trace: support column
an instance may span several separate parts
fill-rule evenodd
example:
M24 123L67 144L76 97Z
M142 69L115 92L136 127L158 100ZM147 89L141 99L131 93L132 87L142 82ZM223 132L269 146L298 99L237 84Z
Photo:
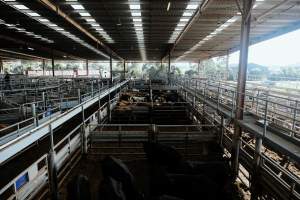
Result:
M239 153L241 141L242 128L238 125L237 121L243 119L243 113L245 93L246 78L247 72L248 53L249 41L249 37L251 18L251 11L254 1L255 0L243 0L243 8L241 28L240 50L239 69L238 76L236 105L234 125L234 132L232 149L231 154L232 173L233 177L233 182L237 178L239 169Z
M3 73L3 61L0 57L0 73Z
M112 57L110 54L110 84L112 85L113 84L113 80L112 67Z
M57 174L57 170L55 162L55 152L54 148L53 131L50 123L49 127L50 131L50 145L51 143L50 150L48 156L48 164L49 182L51 198L53 200L58 200L58 187Z
M89 63L87 59L86 62L86 70L87 74L85 75L89 76Z
M107 104L107 109L108 121L111 122L111 117L112 119L111 112L111 101L110 92L108 96L109 98Z
M46 62L45 64L45 59L43 59L42 62L42 71L44 77L45 75L45 68Z
M36 112L36 108L35 103L32 103L31 106L32 111L32 115L34 122L35 127L39 126L38 125L38 118Z
M171 72L171 56L169 51L168 58L168 84L170 84L171 80L170 74Z
M227 76L225 78L226 82L229 78L229 51L227 51L226 60L226 72L225 76Z
M126 60L124 60L123 63L123 78L125 81L126 77Z
M53 78L55 75L54 62L54 58L52 54L52 74Z

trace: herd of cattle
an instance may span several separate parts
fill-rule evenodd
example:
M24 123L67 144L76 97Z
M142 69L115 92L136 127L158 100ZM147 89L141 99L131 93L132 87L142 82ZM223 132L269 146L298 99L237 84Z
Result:
M210 160L206 158L201 161L186 161L176 149L167 145L155 143L144 143L144 149L147 159L147 177L149 194L145 195L143 192L138 190L136 180L126 165L122 161L111 156L107 156L102 162L102 169L103 179L100 185L97 196L102 200L189 200L207 200L232 199L229 187L230 179L229 161L223 157L222 149L217 147L212 148L214 155ZM76 200L83 199L87 200L91 199L90 184L87 177L79 174L72 179L68 184L68 199Z

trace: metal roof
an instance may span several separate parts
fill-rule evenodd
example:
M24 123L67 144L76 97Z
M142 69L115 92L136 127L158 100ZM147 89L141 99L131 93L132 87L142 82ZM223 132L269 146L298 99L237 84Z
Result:
M147 60L160 60L168 55L170 49L172 60L181 60L196 61L219 55L223 55L230 51L238 50L241 18L236 0L124 0L46 0L32 1L20 0L10 1L0 0L0 26L0 56L1 49L19 52L51 59L52 53L55 58L66 58L100 60L107 60L110 54L114 59L137 60L142 60L142 51L144 51ZM253 11L253 16L250 42L254 43L300 28L300 0L259 0ZM188 6L192 4L199 4L198 10L192 10L193 16L184 16ZM57 26L52 27L42 22L37 18L45 18ZM32 13L28 15L28 10L19 9L14 5L25 5ZM142 34L138 33L135 23L140 23ZM141 17L133 17L132 12L141 12ZM137 10L130 8L130 5L139 5ZM133 18L139 18L140 22L133 22ZM87 12L88 16L82 16L81 12ZM29 16L33 13L37 13L40 16ZM179 22L184 18L190 22ZM169 1L171 5L167 11ZM58 27L64 30L57 31ZM14 25L9 27L7 24ZM25 32L33 33L31 35Z

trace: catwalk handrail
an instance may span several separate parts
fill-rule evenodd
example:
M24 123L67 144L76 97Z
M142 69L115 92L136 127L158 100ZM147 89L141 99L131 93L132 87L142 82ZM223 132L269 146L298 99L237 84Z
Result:
M4 162L12 156L28 146L45 135L49 133L50 130L53 130L58 127L66 121L87 108L98 101L102 98L118 88L124 86L129 81L127 80L116 84L108 89L101 91L101 93L83 102L69 110L63 113L35 128L10 141L0 146L0 164Z
M280 97L280 96L264 94L264 97L255 96L248 92L242 94L245 95L245 108L239 108L249 112L250 112L258 117L263 120L264 127L268 126L268 123L276 124L277 125L288 130L290 137L294 139L299 140L300 128L300 112L299 103L297 99L290 99L286 97ZM231 111L231 117L234 117L234 113L237 107L235 106L237 93L236 90L226 88L220 85L211 84L210 82L194 80L190 80L186 82L183 80L177 80L176 83L183 88L189 89L191 95L203 95L204 100L209 99L217 103L217 108L219 109L221 104L224 108L225 107ZM286 101L291 105L286 105L279 102ZM281 123L288 125L284 126L279 123ZM280 116L285 117L281 120ZM273 100L272 98L277 98Z

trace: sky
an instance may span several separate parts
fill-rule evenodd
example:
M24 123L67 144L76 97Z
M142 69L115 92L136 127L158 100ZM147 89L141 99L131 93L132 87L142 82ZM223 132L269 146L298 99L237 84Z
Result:
M286 34L281 36L252 45L249 49L248 63L254 63L270 67L291 65L300 64L300 29ZM239 59L239 52L235 52L230 55L229 64L237 64Z

